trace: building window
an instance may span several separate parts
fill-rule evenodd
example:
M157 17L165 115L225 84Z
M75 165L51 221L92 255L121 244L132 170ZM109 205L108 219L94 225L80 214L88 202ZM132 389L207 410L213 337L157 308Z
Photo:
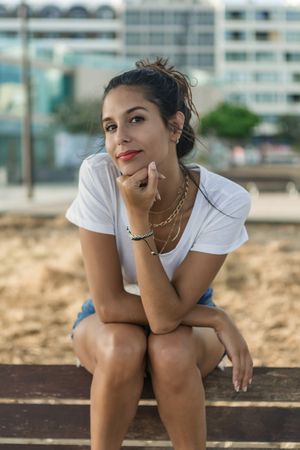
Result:
M287 10L286 13L286 20L289 21L300 21L300 11L298 10Z
M263 10L257 10L255 14L255 16L256 20L263 21L267 21L271 20L272 16L271 11Z
M261 62L272 62L276 60L276 56L275 53L271 52L256 52L255 55L255 60Z
M300 62L300 52L289 52L285 53L285 60L288 62Z
M89 16L88 11L83 7L79 6L75 6L70 8L67 14L67 17L79 19L84 18L88 18Z
M214 23L214 12L202 11L195 14L195 23L199 24L200 25L213 25Z
M247 59L247 53L245 52L227 52L226 51L225 56L226 61L246 61Z
M62 12L61 11L58 7L49 5L49 6L44 7L40 12L39 15L39 17L48 18L58 18L62 16Z
M246 39L246 33L242 31L226 31L225 35L225 39L228 41L245 41Z
M246 72L236 71L232 72L227 72L225 75L225 81L228 82L245 82L249 81L249 76L251 75Z
M288 94L287 97L287 102L291 104L300 104L300 94L296 93L298 94L294 93L296 94Z
M196 44L200 45L198 46L202 46L213 45L214 43L214 34L212 33L197 33L195 36Z
M164 12L162 11L150 11L149 16L149 23L155 25L160 25L164 24Z
M96 17L100 19L112 20L113 19L116 17L116 13L115 13L114 9L107 5L103 5L96 9L95 16Z
M254 97L256 102L259 103L274 103L278 102L278 94L273 92L259 92L261 93L256 93Z
M138 11L127 11L125 16L125 20L127 24L136 24L134 25L140 24L140 12Z
M270 34L271 33L267 32L260 31L255 33L255 37L256 41L266 41L270 40Z
M185 12L181 12L175 11L174 14L174 24L179 25L186 25L187 21L187 13Z
M227 20L244 20L246 19L246 15L245 11L237 10L227 10L225 16Z
M127 46L128 45L134 46L139 45L148 45L149 43L149 37L147 33L127 33L125 38Z
M226 96L226 100L232 103L235 103L242 104L246 103L246 95L242 93L231 93L227 95Z
M1 5L0 6L0 17L6 17L8 14L7 10L6 10L5 6Z
M292 76L292 81L297 83L300 82L300 73L293 73Z
M300 42L300 32L298 31L289 31L285 33L286 41L288 42Z
M150 40L150 45L164 45L164 34L162 33L150 33L150 37L149 42Z
M254 78L255 82L263 82L261 83L268 82L278 82L280 79L280 74L276 72L257 72L255 73L254 74Z

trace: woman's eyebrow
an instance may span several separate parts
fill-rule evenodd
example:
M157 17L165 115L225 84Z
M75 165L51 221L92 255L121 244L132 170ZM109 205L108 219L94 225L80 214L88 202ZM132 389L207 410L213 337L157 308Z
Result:
M140 109L148 112L148 111L145 107L139 106L135 106L131 108L130 108L124 112L126 113L124 114L129 114L135 111L136 110ZM103 123L109 121L113 119L110 117L106 117L102 119L102 121Z

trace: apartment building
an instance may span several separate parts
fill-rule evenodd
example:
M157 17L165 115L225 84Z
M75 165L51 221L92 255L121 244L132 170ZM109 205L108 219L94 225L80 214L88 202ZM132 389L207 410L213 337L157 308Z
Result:
M225 6L220 2L216 10L216 41L217 41L215 74L221 83L223 95L226 100L245 104L262 117L263 121L261 131L268 134L272 132L279 116L285 114L300 115L300 2L283 1L275 3L252 2L236 2L232 5Z
M216 43L215 36L215 10L213 1L187 0L189 1L132 0L125 2L124 17L124 54L135 59L146 56L153 58L158 55L168 57L176 66L186 68L192 67L203 70L213 74L215 66Z

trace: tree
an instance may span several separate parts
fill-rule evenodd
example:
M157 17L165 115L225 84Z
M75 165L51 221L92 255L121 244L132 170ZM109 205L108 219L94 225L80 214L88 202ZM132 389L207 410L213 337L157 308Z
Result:
M81 100L83 101L61 103L57 108L54 116L56 125L69 132L75 134L79 133L94 134L98 134L100 131L100 101L90 100Z
M253 129L253 128L260 123L260 119L258 115L252 112L244 106L224 102L212 111L202 117L200 124L200 133L205 136L216 136L233 141L239 140L240 141L249 138Z

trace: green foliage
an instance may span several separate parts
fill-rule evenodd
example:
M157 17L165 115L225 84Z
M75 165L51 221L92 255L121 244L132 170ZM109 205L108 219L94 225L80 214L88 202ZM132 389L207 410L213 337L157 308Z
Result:
M200 133L205 136L211 135L229 139L245 139L249 137L254 127L260 123L260 119L259 116L252 112L244 106L227 103L223 102L217 108L202 117L200 124Z
M89 100L75 102L63 103L58 106L54 116L55 124L62 129L75 134L79 133L94 134L98 134L100 131L100 101Z

